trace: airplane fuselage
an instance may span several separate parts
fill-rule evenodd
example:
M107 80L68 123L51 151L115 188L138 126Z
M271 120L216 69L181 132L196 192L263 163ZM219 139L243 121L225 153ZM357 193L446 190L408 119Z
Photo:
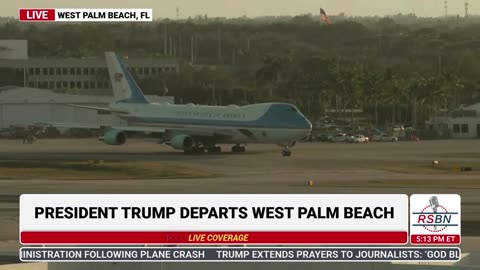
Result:
M127 110L129 114L118 115L130 125L149 127L162 127L173 130L166 133L170 137L181 134L188 134L199 137L215 135L215 141L219 143L265 143L288 144L305 137L311 130L311 125L304 115L293 105L284 103L265 103L242 106L208 106L188 104L184 105L177 105L166 103L135 104L117 103L112 108L123 110Z

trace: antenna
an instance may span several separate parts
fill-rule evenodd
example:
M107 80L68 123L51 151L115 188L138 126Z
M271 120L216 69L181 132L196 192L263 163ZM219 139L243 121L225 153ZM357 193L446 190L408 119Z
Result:
M445 13L445 17L448 17L448 1L446 0L444 2Z
M179 19L179 9L177 6L176 11L176 18L178 22Z
M167 56L167 21L168 20L164 19L164 55Z
M218 27L217 30L218 47L218 58L220 61L221 57L221 38L220 38L221 36L220 27Z
M469 17L468 16L468 11L469 5L468 0L466 0L465 3L465 18Z

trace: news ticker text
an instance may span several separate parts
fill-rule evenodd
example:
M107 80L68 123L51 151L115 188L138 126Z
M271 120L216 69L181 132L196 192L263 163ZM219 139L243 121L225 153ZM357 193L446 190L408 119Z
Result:
M461 253L460 249L456 247L435 248L413 247L394 248L390 247L375 247L339 248L333 247L323 248L245 247L238 248L232 247L121 247L115 248L107 247L26 247L20 249L20 260L26 262L104 262L159 261L220 262L239 262L252 261L257 262L280 261L321 261L380 262L403 261L459 261Z

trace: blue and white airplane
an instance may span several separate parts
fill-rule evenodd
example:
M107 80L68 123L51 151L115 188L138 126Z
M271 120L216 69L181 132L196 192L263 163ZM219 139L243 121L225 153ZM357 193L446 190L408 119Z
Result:
M149 103L146 98L121 59L114 52L106 52L105 54L110 78L114 94L114 102L107 108L77 105L73 106L111 113L128 122L127 126L112 126L99 138L108 145L123 145L127 139L126 133L134 131L139 132L160 133L163 142L175 149L187 152L220 152L221 148L216 144L233 144L232 152L245 152L245 145L257 143L266 144L277 144L284 148L282 152L282 156L291 156L290 148L294 146L297 140L304 138L310 133L312 126L308 119L293 105L284 103L265 103L242 106L207 106L190 104L182 105L177 105L166 103ZM55 126L65 126L65 125L50 123ZM85 127L80 124L75 127Z

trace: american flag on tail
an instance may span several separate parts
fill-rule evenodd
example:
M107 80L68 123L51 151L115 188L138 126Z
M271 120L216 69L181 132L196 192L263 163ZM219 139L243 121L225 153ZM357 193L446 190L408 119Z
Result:
M327 24L331 24L331 20L330 19L327 15L324 9L322 8L320 8L320 20L321 20L327 23Z
M120 82L122 80L123 76L124 75L120 73L116 73L115 72L114 77L115 82Z

